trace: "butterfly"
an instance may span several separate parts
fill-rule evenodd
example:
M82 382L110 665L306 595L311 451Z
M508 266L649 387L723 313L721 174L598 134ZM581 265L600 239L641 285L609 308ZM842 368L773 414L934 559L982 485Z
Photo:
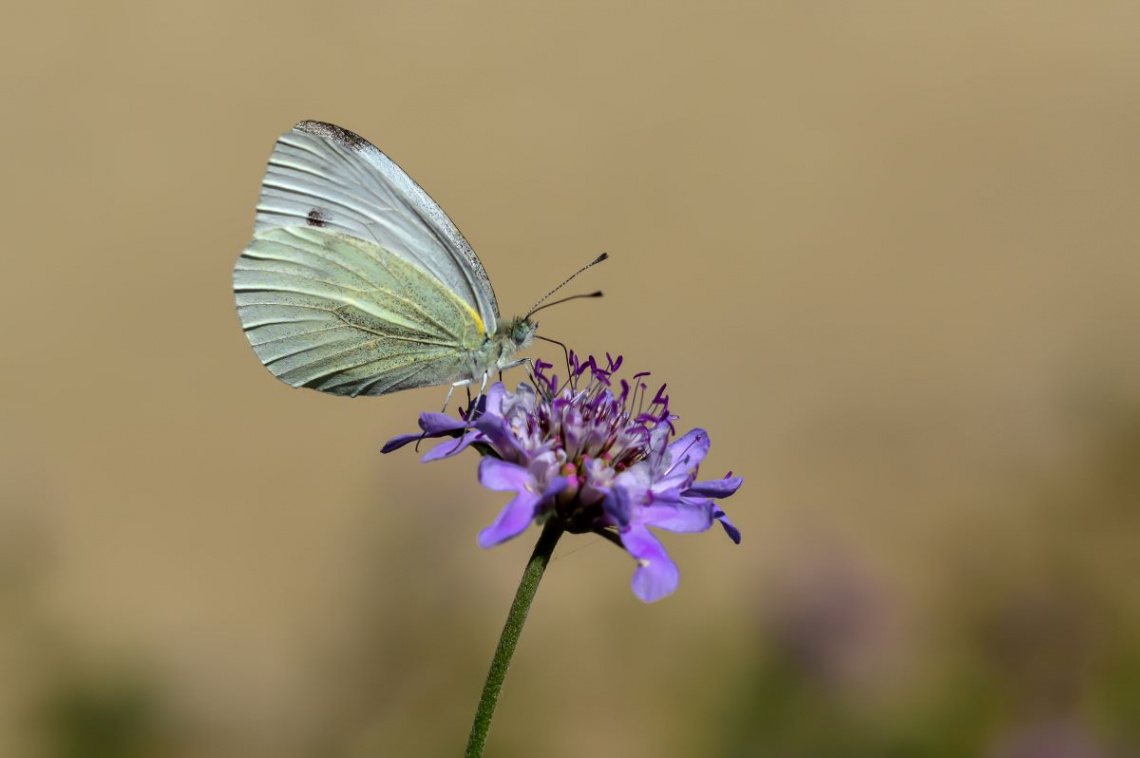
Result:
M447 384L461 386L480 381L485 388L488 376L527 361L515 355L531 343L538 325L531 318L538 304L525 316L503 321L487 273L466 239L428 194L387 156L363 138L346 129L319 121L302 121L278 139L262 184L253 237L234 265L233 284L241 326L258 357L275 376L291 385L341 395L380 395L411 388Z

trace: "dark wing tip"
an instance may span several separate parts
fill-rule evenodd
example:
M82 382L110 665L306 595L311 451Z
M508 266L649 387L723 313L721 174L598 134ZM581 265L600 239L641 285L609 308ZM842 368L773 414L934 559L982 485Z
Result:
M294 126L293 130L315 135L353 150L376 149L367 140L351 131L326 122L311 120L304 120Z

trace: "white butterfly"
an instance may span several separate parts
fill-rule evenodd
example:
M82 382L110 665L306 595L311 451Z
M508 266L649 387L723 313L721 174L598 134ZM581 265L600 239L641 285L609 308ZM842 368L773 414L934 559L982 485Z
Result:
M537 325L529 315L501 322L496 298L484 268L463 235L426 192L376 147L352 132L325 122L302 121L278 140L263 181L253 238L236 263L233 280L239 318L255 353L276 377L292 385L343 395L380 395L404 389L450 383L455 387L481 380L485 386L489 374L523 363L513 356L532 341Z

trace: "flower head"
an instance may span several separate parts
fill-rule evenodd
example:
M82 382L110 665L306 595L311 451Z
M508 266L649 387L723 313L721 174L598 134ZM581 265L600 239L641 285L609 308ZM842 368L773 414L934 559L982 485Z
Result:
M714 501L731 496L743 481L730 473L720 480L696 481L699 465L710 449L707 432L696 428L677 438L664 385L650 398L645 373L615 380L623 359L607 356L604 367L591 356L583 361L571 351L568 357L568 378L564 381L547 372L553 365L539 361L535 365L532 383L523 382L511 393L498 381L458 419L441 413L422 413L419 423L423 433L397 436L384 445L385 454L425 437L449 437L423 456L425 462L452 456L470 446L484 455L478 471L481 484L493 490L514 492L514 496L492 524L479 533L479 544L486 549L520 534L534 521L558 519L562 528L571 533L595 532L620 545L638 561L631 586L638 598L650 603L675 591L680 572L649 527L678 532L701 532L719 522L728 536L739 544L740 533Z

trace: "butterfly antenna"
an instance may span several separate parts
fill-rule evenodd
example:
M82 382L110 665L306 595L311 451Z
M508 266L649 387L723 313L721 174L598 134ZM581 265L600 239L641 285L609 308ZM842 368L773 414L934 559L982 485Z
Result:
M539 309L539 306L564 286L576 277L595 265L604 261L609 257L608 253L604 252L595 259L581 268L537 301L523 318L528 318ZM574 296L577 297L596 297L601 296L601 292L586 295Z
M591 293L579 294L567 297L547 303L538 307L533 308L526 316L528 318L535 313L550 307L566 302L577 299L590 298L597 298L603 296L603 292L599 290Z

